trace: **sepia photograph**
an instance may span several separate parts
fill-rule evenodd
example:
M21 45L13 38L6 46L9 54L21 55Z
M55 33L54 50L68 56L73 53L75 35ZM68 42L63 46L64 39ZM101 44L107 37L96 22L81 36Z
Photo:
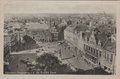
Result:
M21 74L28 75L116 75L116 54L117 56L116 48L117 40L116 42L117 32L117 23L116 6L113 6L114 3L106 4L105 3L101 4L94 4L96 3L88 4L83 4L75 2L58 2L52 1L46 4L46 1L40 2L30 1L16 2L18 1L9 3L9 2L5 5L4 6L4 17L3 38L4 42L3 43L3 74L8 75L17 75ZM102 8L105 7L106 5L106 8ZM88 6L91 5L93 6ZM100 6L102 5L103 7Z
M115 68L116 47L116 20L113 14L99 13L92 14L86 13L88 14L28 14L10 15L6 15L4 23L4 73L6 74L10 74L14 73L19 74L19 73L34 74L114 74L115 71L114 66Z

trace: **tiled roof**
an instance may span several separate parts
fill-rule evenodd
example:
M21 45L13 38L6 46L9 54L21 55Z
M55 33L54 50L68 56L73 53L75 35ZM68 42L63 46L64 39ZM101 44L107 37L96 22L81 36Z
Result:
M75 30L79 33L80 31L84 31L88 30L88 27L86 25L82 24L77 24L74 29Z
M84 31L88 30L88 27L86 25L82 24L73 24L69 26L65 29L72 32L75 32L75 30L78 34L80 31Z
M26 26L26 28L33 30L41 30L39 29L44 30L50 29L48 28L50 27L46 24L34 23L27 23Z
M108 37L103 33L96 35L96 39L100 41L101 43L102 48L103 46L106 41Z
M103 32L102 34L96 35L96 40L99 40L101 43L101 47L106 50L113 52L117 51L116 50L116 40L111 38L111 41L107 36L107 34L106 36Z
M68 26L65 30L70 32L74 32L73 29L73 27Z
M100 33L95 34L96 43L98 43L100 40L101 46L104 49L112 52L115 52L116 51L116 39L115 39L115 35L114 34L111 40L108 40L108 38L105 31L106 31L105 29L102 30L102 27L101 27L101 30ZM88 41L93 31L94 31L94 29L93 30L88 30L87 26L84 25L76 24L76 25L74 25L73 28L72 25L66 28L65 30L71 31L69 31L74 33L75 31L78 31L78 32L83 31L85 33L85 35L87 37ZM101 31L103 31L101 32ZM113 40L111 41L111 40ZM87 31L88 30L88 31Z
M103 48L104 49L115 53L116 51L116 41L113 39L109 40L108 40Z

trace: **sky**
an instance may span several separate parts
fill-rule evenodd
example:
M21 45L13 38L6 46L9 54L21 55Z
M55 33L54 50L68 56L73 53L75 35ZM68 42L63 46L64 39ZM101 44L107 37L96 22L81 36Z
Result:
M23 13L21 14L34 13L99 13L103 12L108 13L115 13L116 11L117 10L115 5L117 4L114 2L109 1L111 2L102 1L104 2L100 1L90 1L92 2L78 1L79 2L75 1L63 1L65 2L61 1L13 1L15 2L10 1L8 2L4 5L4 13L9 14L19 14Z

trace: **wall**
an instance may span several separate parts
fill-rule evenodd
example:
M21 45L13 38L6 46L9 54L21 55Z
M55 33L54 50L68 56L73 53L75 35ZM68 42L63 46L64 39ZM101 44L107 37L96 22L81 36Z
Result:
M102 55L101 62L101 66L104 70L105 69L105 71L112 73L114 72L115 60L115 53L105 50L103 50ZM106 67L107 68L105 68L105 67Z

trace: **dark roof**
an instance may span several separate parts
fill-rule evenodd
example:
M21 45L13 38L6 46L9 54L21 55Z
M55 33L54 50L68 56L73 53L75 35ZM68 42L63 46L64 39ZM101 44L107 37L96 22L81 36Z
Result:
M101 46L103 46L105 42L106 42L108 37L107 37L105 33L100 33L102 34L99 34L95 36L97 38L95 39L101 42Z
M78 24L74 27L74 31L75 29L79 34L80 31L84 31L88 30L88 27L84 24Z
M112 39L109 39L106 43L104 47L102 48L104 49L115 53L116 51L116 41Z
M96 40L97 40L101 42L101 47L106 50L113 52L117 51L116 50L116 40L115 40L110 37L106 37L108 36L104 33L103 33L96 35Z

